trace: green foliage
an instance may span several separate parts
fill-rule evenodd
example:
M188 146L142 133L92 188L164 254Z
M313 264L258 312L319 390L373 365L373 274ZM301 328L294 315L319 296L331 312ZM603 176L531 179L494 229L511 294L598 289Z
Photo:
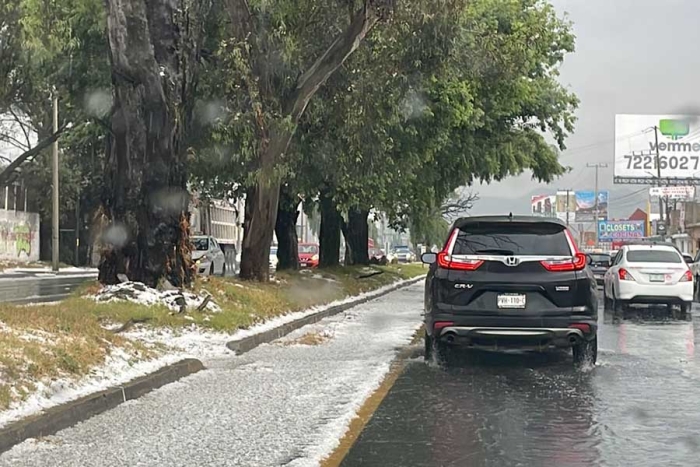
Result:
M560 18L545 0L422 0L398 2L390 21L371 31L364 43L317 93L299 123L292 145L271 170L262 171L259 157L273 134L288 131L297 124L288 115L298 79L347 25L360 2L264 0L249 0L250 23L233 24L226 2L214 2L201 52L201 77L195 90L192 129L186 137L192 186L207 197L237 196L242 188L261 180L285 179L309 200L317 199L320 190L329 191L342 211L356 206L385 212L394 226L410 227L415 238L440 244L446 226L438 206L460 186L501 180L530 170L534 179L548 182L565 171L557 157L573 127L577 98L557 82L559 64L575 46L570 23ZM104 3L99 0L9 0L0 4L0 116L12 111L27 128L43 137L51 130L50 93L59 95L61 120L74 126L62 139L61 194L63 212L71 212L78 198L93 211L97 207L103 182L101 173L111 106L111 83ZM41 213L49 214L50 160L45 155L25 169L27 184L42 202Z
M352 56L347 65L332 78L307 113L295 143L296 168L291 171L310 197L322 186L334 191L335 201L344 209L356 205L385 210L395 225L436 232L444 228L434 207L460 186L500 180L530 170L536 180L549 181L566 171L558 162L558 152L545 141L547 132L562 149L566 135L572 130L577 99L556 81L557 68L566 53L573 51L573 39L568 23L558 18L550 4L539 0L475 0L468 2L405 2L398 5L390 27L373 31L365 47Z

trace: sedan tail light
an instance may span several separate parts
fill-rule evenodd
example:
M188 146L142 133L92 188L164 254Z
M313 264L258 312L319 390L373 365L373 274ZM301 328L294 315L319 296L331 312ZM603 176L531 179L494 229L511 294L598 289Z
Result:
M579 271L585 269L587 262L587 256L583 253L577 252L572 259L558 260L541 261L542 266L549 271L554 272Z
M631 276L630 272L623 268L620 268L618 272L619 278L621 280L631 281L635 281L635 279Z
M693 280L693 276L691 271L690 270L686 270L680 280L680 282L692 282Z

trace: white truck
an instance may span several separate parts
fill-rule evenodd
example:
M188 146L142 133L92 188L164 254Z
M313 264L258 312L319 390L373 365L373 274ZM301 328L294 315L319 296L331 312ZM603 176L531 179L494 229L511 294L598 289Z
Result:
M241 203L232 203L225 200L212 199L208 200L198 199L194 197L190 207L191 216L190 221L190 227L192 235L207 235L215 238L224 253L226 260L226 271L238 272L237 254L240 250L243 235L242 220L243 212Z

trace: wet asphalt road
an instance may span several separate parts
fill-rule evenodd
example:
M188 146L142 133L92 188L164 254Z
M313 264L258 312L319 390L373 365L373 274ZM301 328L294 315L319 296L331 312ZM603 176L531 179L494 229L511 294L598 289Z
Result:
M97 275L81 274L61 276L23 274L12 277L4 277L0 279L0 302L19 304L52 302L61 300L68 297L70 293L86 281L95 279Z
M692 318L672 317L663 309L634 311L622 322L614 323L603 312L601 303L598 364L594 367L573 369L570 353L512 354L481 352L458 352L446 368L424 363L421 358L410 361L343 461L342 466L500 466L700 466L700 355L696 355L696 342L700 342L700 309L696 309Z

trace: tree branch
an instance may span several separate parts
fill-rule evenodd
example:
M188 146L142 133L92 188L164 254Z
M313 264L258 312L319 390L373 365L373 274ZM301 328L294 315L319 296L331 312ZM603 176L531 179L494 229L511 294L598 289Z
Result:
M452 197L447 199L440 207L440 212L443 217L450 218L466 214L469 210L473 208L474 203L479 200L478 194L471 192L465 197Z
M227 0L226 3L228 7L227 9L232 25L231 31L238 41L244 41L254 30L253 16L251 12L247 0Z
M293 122L297 122L305 110L311 98L339 66L355 51L371 29L381 18L380 12L376 8L371 0L366 0L362 8L354 16L348 28L335 39L322 56L318 58L308 70L299 77L296 88L288 100L284 109L284 113L291 116Z
M29 134L29 133L22 122L19 117L14 111L11 106L8 110L9 112L14 118L17 124L18 124L24 135L26 140L26 148L30 148L31 146L31 140Z
M55 133L54 133L40 142L34 147L20 155L5 168L0 173L0 187L5 186L11 176L18 167L26 161L36 156L43 150L48 147L56 141L66 129L65 125Z

